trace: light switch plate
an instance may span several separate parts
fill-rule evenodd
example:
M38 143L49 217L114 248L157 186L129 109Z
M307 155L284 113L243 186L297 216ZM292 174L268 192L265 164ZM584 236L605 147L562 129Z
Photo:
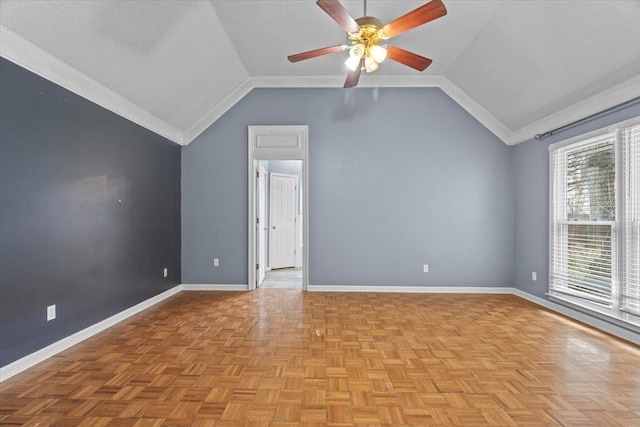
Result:
M47 321L50 321L55 319L56 317L56 304L47 307Z

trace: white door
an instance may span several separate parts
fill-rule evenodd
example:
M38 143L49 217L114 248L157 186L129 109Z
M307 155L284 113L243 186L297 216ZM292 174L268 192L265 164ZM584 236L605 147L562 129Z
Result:
M258 195L257 230L257 246L258 244L257 262L259 267L257 277L257 287L260 287L265 277L266 257L266 234L267 228L266 205L266 171L262 163L258 162L258 174L257 191Z
M298 177L294 175L275 173L270 173L270 266L272 269L294 267L295 263L295 231L297 208L297 193Z

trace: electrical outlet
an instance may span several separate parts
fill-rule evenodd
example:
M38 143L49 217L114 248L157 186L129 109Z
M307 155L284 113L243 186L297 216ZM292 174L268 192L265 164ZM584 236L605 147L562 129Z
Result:
M429 269L428 264L424 264L423 267L423 271L424 273L428 273L429 271Z
M536 272L532 272L531 277L532 281L537 281L537 274Z
M168 277L168 268L164 268L163 271L163 277L166 278Z
M56 317L56 304L47 307L47 321L50 321L55 319Z
M214 267L218 267L219 265L219 259L217 258L216 257L213 261L213 265Z

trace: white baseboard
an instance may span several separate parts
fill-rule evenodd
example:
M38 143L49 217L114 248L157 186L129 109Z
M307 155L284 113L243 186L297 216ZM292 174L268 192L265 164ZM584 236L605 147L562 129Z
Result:
M248 291L248 285L240 284L182 284L182 290L187 291Z
M82 330L62 339L26 356L0 368L0 382L4 381L21 372L73 346L110 327L164 300L176 294L182 290L182 286L178 285L160 294L153 297Z
M640 335L630 330L615 325L583 312L571 308L527 293L515 288L511 288L513 295L520 297L541 306L595 328L640 346Z
M371 292L394 293L465 293L488 294L511 294L513 288L509 287L444 287L422 286L364 286L360 285L352 286L328 285L309 285L307 290L311 292Z

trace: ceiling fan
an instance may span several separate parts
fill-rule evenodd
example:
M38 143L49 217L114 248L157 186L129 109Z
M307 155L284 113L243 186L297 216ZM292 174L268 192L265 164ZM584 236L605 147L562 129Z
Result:
M315 3L321 8L347 32L347 39L350 45L336 45L288 56L289 62L296 62L345 50L349 50L350 55L345 63L350 70L345 81L344 88L353 87L357 85L362 70L369 72L375 71L386 57L420 71L424 71L433 60L394 46L381 46L383 41L396 36L409 30L446 15L447 11L441 0L433 0L385 25L379 19L369 16L353 19L338 0L319 0ZM366 16L366 0L364 10Z

